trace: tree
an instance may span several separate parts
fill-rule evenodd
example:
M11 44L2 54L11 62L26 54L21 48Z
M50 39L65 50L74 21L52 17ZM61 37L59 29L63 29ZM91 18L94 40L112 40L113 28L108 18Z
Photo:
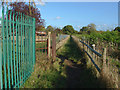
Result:
M76 30L73 31L75 32L73 33L78 34L78 31Z
M68 25L64 27L63 28L62 30L64 34L73 34L75 32L74 28L70 25Z
M49 32L53 32L54 30L54 29L50 24L48 27L47 25L46 31Z
M119 31L120 33L120 27L117 27L113 30L115 31Z
M96 25L92 23L90 25L89 23L87 27L89 28L89 30L96 31Z
M87 32L88 28L89 27L84 26L86 27L81 27L83 28L79 30L82 31L83 33L83 31Z
M85 33L90 34L92 32L96 31L96 25L92 23L90 24L89 24L86 26L82 27L82 30L81 28L79 33Z
M31 5L30 6L26 3L24 2L13 2L15 3L10 3L10 5L9 5L12 11L17 12L24 13L22 14L28 15L34 18L35 18L36 23L35 21L36 29L38 32L40 28L40 26L44 26L44 24L45 20L41 18L41 15L39 10L37 10L39 9ZM31 8L31 10L29 10L29 6ZM31 15L30 13L31 11Z
M96 31L96 25L92 23L90 24L88 24L87 28L88 26L88 30L87 33L90 34L92 32Z
M45 31L45 27L41 25L40 27L39 25L39 30L37 31Z
M56 34L61 34L62 32L63 31L59 28L56 28L55 30Z

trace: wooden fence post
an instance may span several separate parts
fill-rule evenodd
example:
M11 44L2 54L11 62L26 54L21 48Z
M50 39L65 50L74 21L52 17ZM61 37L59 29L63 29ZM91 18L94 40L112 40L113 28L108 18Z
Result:
M81 39L78 40L81 41ZM80 45L81 47L81 42Z
M52 36L52 58L54 62L56 58L56 33L53 33Z
M84 49L86 52L86 45L84 45ZM85 39L84 42L85 43L86 43Z
M84 43L83 45L83 52L84 50ZM83 42L85 42L84 39Z
M107 76L106 73L106 48L104 48L103 55L103 60L101 73L102 77L106 77Z
M103 59L103 69L107 68L106 67L106 48L104 48Z
M95 53L93 53L93 60L95 60ZM95 44L92 45L94 50L95 50Z
M89 49L86 45L87 49L87 53L90 55ZM88 66L91 62L90 58L89 57L88 60ZM87 45L89 46L89 41L87 41Z
M50 50L51 42L50 35L51 37L51 32L48 32L48 58L50 58Z

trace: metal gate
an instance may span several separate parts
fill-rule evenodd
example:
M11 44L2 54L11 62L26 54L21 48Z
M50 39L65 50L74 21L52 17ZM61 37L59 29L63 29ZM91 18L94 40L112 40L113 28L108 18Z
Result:
M1 89L4 88L18 88L23 84L33 71L34 70L35 58L35 18L33 18L29 16L27 16L21 13L12 11L4 8L3 6L2 9L2 13L1 24L2 28L0 28L0 79Z
M35 35L36 37L36 51L40 51L38 52L42 55L43 54L47 55L48 53L48 34L47 36L46 32L37 32L37 30ZM44 33L46 34L43 34Z

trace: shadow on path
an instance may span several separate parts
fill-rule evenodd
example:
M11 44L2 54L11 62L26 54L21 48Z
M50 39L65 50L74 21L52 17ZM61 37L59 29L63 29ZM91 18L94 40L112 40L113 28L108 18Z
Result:
M66 80L67 84L66 84L67 86L65 87L70 88L99 88L104 86L101 86L100 82L94 74L92 69L91 68L87 68L85 55L83 51L82 53L82 50L80 50L72 39L71 37L66 44L58 51L57 56L59 58L62 60L61 64L64 64L64 70L67 77L66 76L67 82Z

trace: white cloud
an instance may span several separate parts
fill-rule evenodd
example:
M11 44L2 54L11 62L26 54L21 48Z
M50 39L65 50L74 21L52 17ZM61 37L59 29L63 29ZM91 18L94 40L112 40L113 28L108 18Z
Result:
M118 26L117 24L102 24L100 25L96 25L97 30L101 30L106 31L107 30L111 30Z
M36 5L40 5L40 3L39 2L35 2Z
M107 24L102 24L105 26L107 26Z
M80 30L82 27L83 26L77 25L74 27L76 30Z
M61 19L61 17L59 16L57 16L56 19Z
M80 26L76 26L80 29L82 27Z
M36 0L38 1L37 4L39 4L43 6L45 5L45 1L44 3L43 0Z
M98 28L102 26L100 25L95 26L98 27Z
M80 29L84 26L80 25L76 25L74 26L73 26L75 30L80 31Z
M64 26L59 26L60 29L64 28L62 27Z

